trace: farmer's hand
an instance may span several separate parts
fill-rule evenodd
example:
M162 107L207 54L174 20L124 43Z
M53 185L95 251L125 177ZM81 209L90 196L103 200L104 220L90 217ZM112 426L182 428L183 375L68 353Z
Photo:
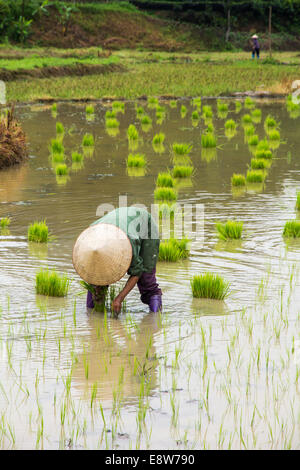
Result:
M112 309L114 313L119 314L121 310L122 305L122 301L121 300L118 296L113 300L112 305Z

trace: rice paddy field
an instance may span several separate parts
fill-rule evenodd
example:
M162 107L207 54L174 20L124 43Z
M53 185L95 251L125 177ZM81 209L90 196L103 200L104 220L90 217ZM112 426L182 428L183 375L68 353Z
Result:
M18 105L15 111L27 135L30 157L26 163L0 172L0 334L0 449L299 449L300 437L300 269L299 192L300 187L299 134L300 109L287 100L181 99L173 102L149 99L142 101L95 103L88 113L85 104ZM97 218L97 207L104 202L118 208L120 195L125 204L145 204L149 210L156 200L156 195L181 204L200 205L203 210L194 214L194 224L186 235L190 246L179 259L158 262L157 275L163 294L163 313L153 314L140 301L137 289L131 292L119 317L86 310L86 292L72 266L72 249L77 236ZM61 279L61 296L54 297L38 294L47 291L47 279L54 271L52 287ZM124 278L113 288L112 295L125 283ZM116 119L119 125L107 125L107 119Z

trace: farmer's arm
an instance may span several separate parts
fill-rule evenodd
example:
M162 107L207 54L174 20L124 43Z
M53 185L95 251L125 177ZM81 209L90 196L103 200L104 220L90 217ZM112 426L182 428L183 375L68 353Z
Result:
M130 276L126 284L122 290L118 295L113 301L112 304L112 308L115 313L119 313L120 312L122 303L131 290L134 288L138 281L140 276Z

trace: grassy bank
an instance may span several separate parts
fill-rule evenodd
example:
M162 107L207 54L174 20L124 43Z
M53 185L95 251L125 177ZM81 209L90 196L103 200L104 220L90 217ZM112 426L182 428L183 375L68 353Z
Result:
M285 64L256 62L249 60L249 56L240 54L227 53L208 56L203 54L180 55L176 54L160 54L158 58L155 54L144 54L136 52L120 51L116 56L116 61L124 67L125 72L113 71L109 73L74 77L36 78L7 82L8 101L31 101L45 99L99 99L107 97L134 99L145 95L164 96L215 96L250 91L269 91L275 93L290 93L292 81L299 78L299 58L294 54L278 55L275 59Z

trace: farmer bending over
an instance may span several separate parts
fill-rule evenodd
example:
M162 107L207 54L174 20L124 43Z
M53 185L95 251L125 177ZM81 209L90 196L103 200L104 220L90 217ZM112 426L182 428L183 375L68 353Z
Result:
M80 234L74 246L73 253L73 264L76 271L83 280L93 286L93 293L89 291L87 297L87 308L94 308L94 303L105 296L108 286L120 280L127 271L130 277L122 290L112 302L112 311L118 314L121 310L122 302L137 283L141 296L141 301L149 306L151 312L156 312L162 309L161 291L156 280L156 265L158 258L160 241L158 227L150 213L143 209L136 207L121 207L105 215Z

